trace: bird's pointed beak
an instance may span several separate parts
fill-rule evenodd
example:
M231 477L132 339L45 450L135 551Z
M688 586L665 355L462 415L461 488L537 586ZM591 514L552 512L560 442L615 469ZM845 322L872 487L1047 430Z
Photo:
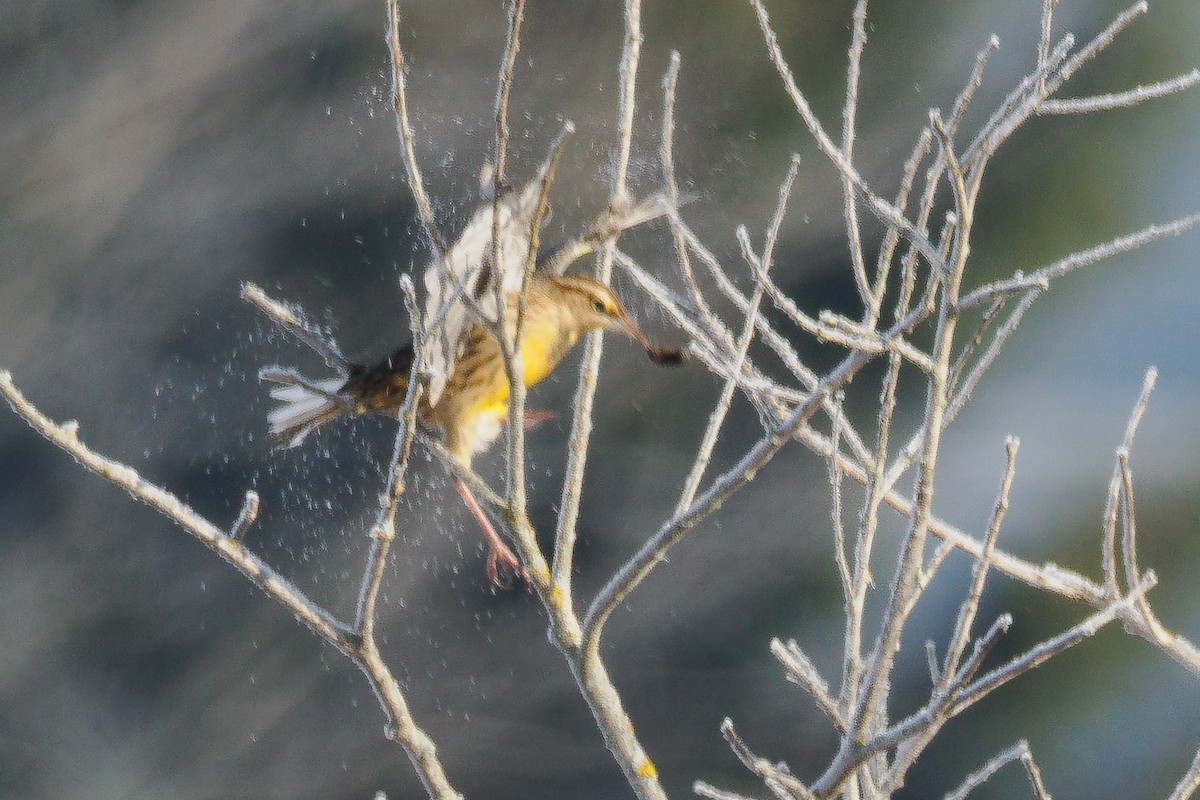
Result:
M617 321L617 327L629 335L642 346L650 360L657 364L668 365L676 365L682 363L684 356L683 352L678 348L661 348L654 345L650 341L627 313L622 310L621 314Z

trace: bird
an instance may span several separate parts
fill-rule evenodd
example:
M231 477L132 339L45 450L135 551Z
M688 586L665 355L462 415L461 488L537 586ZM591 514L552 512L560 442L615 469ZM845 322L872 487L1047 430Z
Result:
M505 329L514 331L524 290L524 311L520 349L524 385L531 386L546 378L583 335L594 330L620 331L638 343L654 363L675 364L684 360L681 349L657 347L642 333L612 289L591 277L564 274L567 267L612 235L666 213L665 200L659 197L608 212L584 234L549 252L526 277L524 261L548 212L546 190L557 160L557 149L522 190L511 190L494 202L487 202L476 212L452 247L426 268L425 332L421 348L425 386L416 412L420 423L439 432L450 457L465 469L497 439L508 418L510 385L497 333L497 299L502 300ZM308 434L338 417L373 413L398 414L406 398L417 352L411 341L372 365L345 364L338 377L313 382L291 369L268 367L259 372L260 379L275 384L269 395L280 404L267 414L272 442L283 448L298 446ZM455 473L452 481L483 532L488 549L486 573L493 586L504 586L509 575L528 579L520 560L498 534L467 484ZM546 416L545 412L529 412L520 424L530 424ZM500 235L493 244L492 225L498 211Z

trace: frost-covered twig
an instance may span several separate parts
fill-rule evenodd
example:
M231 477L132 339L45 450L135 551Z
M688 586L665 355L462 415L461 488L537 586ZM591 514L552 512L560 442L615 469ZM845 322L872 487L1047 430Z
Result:
M945 796L944 800L964 800L972 792L984 783L1003 767L1015 761L1022 760L1029 752L1028 742L1022 740L1012 747L996 755L979 769L969 775L958 788Z
M752 339L765 289L763 282L759 281L749 305L738 341L729 376L725 383L703 434L699 448L674 511L677 516L692 503L708 464L722 425L729 409L737 382L735 377L741 372ZM780 188L777 206L766 235L766 243L761 257L755 255L744 227L738 228L738 239L742 246L743 256L756 272L766 276L772 264L775 245L799 166L799 157L793 157L792 163Z
M568 443L568 458L555 537L556 544L552 582L566 608L571 609L570 575L584 474L592 428L593 409L603 348L602 336L599 332L589 334L580 370L573 406L573 414ZM610 194L610 209L623 208L628 201L627 174L632 145L636 82L642 40L640 0L626 0L624 17L625 29L619 72L617 140L613 158ZM610 239L602 244L595 278L606 284L610 278L613 260L614 241Z
M409 117L405 72L406 62L400 39L400 21L399 0L388 0L388 25L387 42L391 57L392 96L398 132L401 142L408 183L416 203L425 234L435 259L440 259L445 250L445 246L437 227L431 203L426 192L415 151L415 137Z
M334 340L305 318L304 314L298 307L280 302L271 298L257 285L249 281L242 283L241 292L242 299L254 305L286 331L320 355L331 368L343 373L348 369L349 363Z
M944 265L935 245L892 205L874 193L826 133L813 112L807 100L798 88L780 48L766 9L761 0L749 0L756 13L760 27L767 45L769 55L804 123L823 152L850 183L863 201L881 221L900 230L919 251L940 271L944 269Z
M1176 785L1168 800L1188 800L1200 787L1200 750L1188 770Z
M1200 224L1200 212L1163 224L1150 225L1137 232L1071 255L1028 274L1019 274L1009 279L988 284L970 292L960 300L957 307L960 313L991 303L997 297L1021 293L1034 289L1046 289L1050 282L1080 268L1112 257L1120 253L1136 249L1155 240L1181 234Z
M414 353L404 399L399 412L401 423L396 434L385 491L380 500L380 510L375 524L371 531L372 540L367 569L361 587L353 629L367 647L374 648L377 599L380 592L392 541L395 537L395 518L400 499L405 489L405 477L417 426L417 409L424 388L419 376L422 361L421 354L423 345L421 321L414 286L408 274L401 276L400 284L409 318Z
M847 163L852 164L862 54L865 46L866 34L867 0L857 0L852 17L852 35L847 60L848 64L845 101L843 105L843 125L841 151ZM866 320L868 325L873 325L883 298L878 287L873 287L867 278L854 184L847 174L843 174L843 216L848 238L852 272L862 301L866 309Z
M789 641L785 644L778 639L771 639L770 650L787 670L789 679L801 686L811 695L818 706L826 715L840 734L845 732L845 721L834 698L830 693L828 684L819 673L816 667L795 641Z
M757 756L753 752L737 733L730 718L726 718L721 725L721 731L730 747L746 767L757 774L777 797L801 800L816 800L817 795L802 782L795 778L783 764L775 764L764 758Z
M1084 114L1120 108L1132 107L1146 100L1158 98L1183 91L1200 83L1200 70L1192 70L1175 78L1146 85L1139 86L1125 92L1106 94L1092 97L1055 100L1046 100L1040 104L1037 113L1042 115L1061 114Z

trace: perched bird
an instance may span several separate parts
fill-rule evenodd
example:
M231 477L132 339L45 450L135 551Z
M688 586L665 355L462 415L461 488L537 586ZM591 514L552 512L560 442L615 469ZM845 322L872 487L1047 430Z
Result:
M447 450L464 468L495 441L508 417L510 387L499 342L494 335L498 294L493 281L500 280L507 330L515 329L524 266L534 233L546 217L545 196L558 150L528 185L499 199L500 235L497 240L500 269L492 268L492 202L478 210L453 246L426 270L425 336L422 354L428 381L417 411L420 422L441 432ZM620 331L635 339L656 363L677 363L682 357L679 350L654 347L629 316L612 289L590 278L560 274L567 266L607 237L664 213L663 201L656 199L619 212L612 212L591 230L555 251L531 272L526 283L525 308L520 351L525 386L532 386L547 376L585 332L601 329ZM267 415L272 437L282 447L296 446L315 428L346 414L397 413L405 399L415 351L410 343L376 364L367 367L346 363L343 375L330 380L309 381L294 371L271 367L261 370L259 378L278 384L270 395L282 403ZM486 571L493 584L501 584L501 572L524 576L520 561L497 533L467 485L455 475L454 483L483 531L489 547Z

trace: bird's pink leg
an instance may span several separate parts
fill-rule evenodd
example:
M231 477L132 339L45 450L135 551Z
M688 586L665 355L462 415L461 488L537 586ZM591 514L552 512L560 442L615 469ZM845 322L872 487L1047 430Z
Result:
M511 574L524 580L528 580L528 575L520 561L496 531L469 488L459 477L454 476L454 484L479 525L487 541L489 549L487 560L487 575L493 585L498 587L507 586L507 580L500 577L501 573Z

